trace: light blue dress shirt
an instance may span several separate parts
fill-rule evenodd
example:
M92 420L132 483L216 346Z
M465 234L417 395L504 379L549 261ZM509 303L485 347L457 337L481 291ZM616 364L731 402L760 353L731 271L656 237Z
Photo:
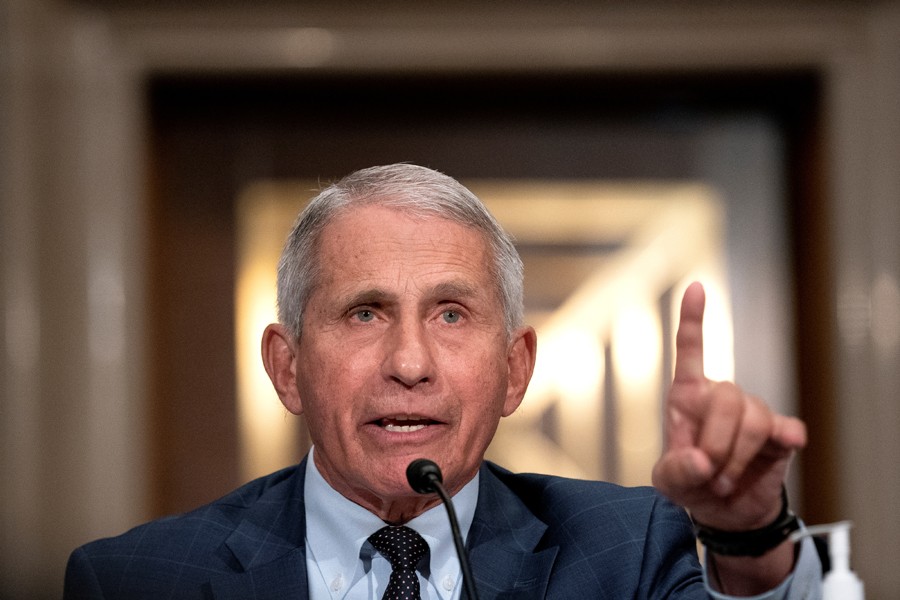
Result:
M316 468L311 448L305 476L306 530L306 561L310 600L381 600L391 572L390 564L366 541L370 535L386 524L367 510L344 497L329 485ZM419 573L422 600L459 600L463 583L445 507L438 505L405 524L420 533L429 545L428 567L425 573ZM785 600L789 598L821 598L821 569L813 542L807 538L802 541L795 572L773 591L742 600ZM477 503L479 475L472 479L453 499L463 539L467 538ZM715 600L741 600L710 589L704 568L704 580L709 596Z
M317 470L311 451L305 475L306 531L306 562L310 600L381 600L391 572L391 565L366 541L370 535L384 526L384 522L366 509L347 499L331 487ZM440 504L405 524L422 535L429 547L427 572L419 573L422 600L458 600L461 594L462 581L451 530L444 505ZM473 519L477 501L479 475L453 497L462 537L466 538Z

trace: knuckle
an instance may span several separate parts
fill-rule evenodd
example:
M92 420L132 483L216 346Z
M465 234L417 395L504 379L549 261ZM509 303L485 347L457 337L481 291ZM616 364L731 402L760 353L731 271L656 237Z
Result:
M731 382L717 382L712 388L711 392L712 398L718 409L724 413L738 413L744 410L744 394L738 386Z
M772 412L759 398L748 397L748 406L745 412L743 428L747 435L754 440L764 440L769 438L772 434L775 423Z

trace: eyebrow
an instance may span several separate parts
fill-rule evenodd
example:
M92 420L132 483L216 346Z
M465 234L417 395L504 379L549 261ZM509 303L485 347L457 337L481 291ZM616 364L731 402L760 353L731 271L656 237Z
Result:
M351 307L359 305L379 305L392 301L397 298L396 294L390 293L385 290L378 288L373 288L360 291L346 296L341 304L347 307Z
M451 281L438 284L428 292L427 297L433 300L454 300L470 298L478 296L478 288L461 281ZM347 307L362 305L381 305L395 302L398 298L398 294L379 288L371 288L347 295L341 304Z
M432 289L430 295L437 299L459 299L470 298L478 295L478 289L466 283L458 281L452 281L439 284Z

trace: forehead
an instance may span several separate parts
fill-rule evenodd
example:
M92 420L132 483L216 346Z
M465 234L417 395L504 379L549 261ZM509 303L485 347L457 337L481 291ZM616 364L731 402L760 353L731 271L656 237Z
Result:
M452 299L464 302L484 318L502 318L503 307L501 290L496 275L496 267L487 237L482 231L439 216L414 216L404 210L376 205L366 206L341 212L324 227L319 240L317 282L310 297L310 303L323 310L346 305L364 297L387 301L412 300L417 303Z
M496 285L493 279L494 268L486 236L480 231L451 220L435 216L413 216L402 210L378 205L369 205L342 212L323 229L319 247L320 284L331 288L331 292L346 293L365 287L392 289L415 287L436 287L451 282L494 295Z
M408 259L452 259L456 253L469 262L488 259L489 245L485 234L481 231L453 220L435 215L412 214L405 209L373 204L342 210L322 229L319 246L321 255L326 258L338 255L352 255L363 257L380 253L407 253Z

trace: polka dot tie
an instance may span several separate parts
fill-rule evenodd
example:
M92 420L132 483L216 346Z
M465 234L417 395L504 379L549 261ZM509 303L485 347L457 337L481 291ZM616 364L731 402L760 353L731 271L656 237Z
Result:
M416 568L419 562L428 549L427 543L416 531L405 526L386 526L371 535L368 540L383 556L387 557L392 567L389 583L382 599L387 600L420 600L420 586Z

